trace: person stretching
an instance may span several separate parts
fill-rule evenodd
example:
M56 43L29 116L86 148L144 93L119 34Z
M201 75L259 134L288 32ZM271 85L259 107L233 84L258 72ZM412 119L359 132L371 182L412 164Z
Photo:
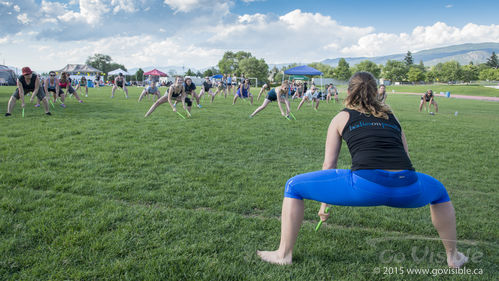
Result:
M234 105L238 98L246 98L250 97L251 106L253 103L253 97L250 91L250 84L249 79L245 79L243 84L241 84L233 100L233 105Z
M126 85L126 80L122 73L118 73L120 74L114 79L114 84L112 90L112 94L111 98L114 98L115 91L119 88L118 87L122 88L125 94L127 100L128 98L128 91Z
M79 103L83 103L79 96L75 90L71 85L71 81L70 80L69 75L66 71L61 73L61 77L59 80L59 91L58 95L59 95L61 103L61 107L65 108L66 106L64 103L65 99L68 95L69 92L69 94L73 94L76 99L77 99ZM54 104L56 101L56 96L54 99ZM65 88L66 92L63 92Z
M320 97L319 99L319 94L315 86L313 84L310 89L307 91L305 93L302 99L302 100L298 106L297 109L298 110L300 109L304 102L309 100L312 101L312 106L315 101L315 105L314 109L317 111L319 105Z
M409 156L407 143L403 130L389 107L377 99L377 85L374 76L367 72L357 72L350 78L344 109L334 117L329 126L326 140L323 170L299 175L288 180L285 187L281 219L281 240L279 248L275 251L257 251L258 255L266 262L277 264L291 264L294 245L304 216L304 198L321 202L318 215L323 222L330 216L325 211L329 204L341 206L388 206L398 208L418 208L430 204L432 222L438 233L446 250L448 267L459 268L467 261L467 257L457 251L456 240L456 226L455 211L445 188L438 180L426 174L415 172ZM351 169L337 169L337 163L343 137L353 158Z
M169 87L168 94L166 94L155 102L147 112L144 117L148 117L158 106L164 103L168 102L172 108L173 112L177 112L176 107L173 102L181 101L183 105L183 108L187 110L185 104L187 101L190 109L192 103L186 96L183 77L179 76L175 79L175 84Z
M31 69L28 67L22 67L22 75L18 77L17 82L17 87L14 93L9 100L8 105L7 111L5 116L10 116L13 109L17 100L21 99L21 106L24 110L25 105L24 96L30 92L32 92L30 102L32 102L34 97L37 96L39 102L42 102L45 110L46 115L51 115L48 104L45 94L44 89L40 87L40 83L38 75L32 73Z
M81 95L82 93L82 89L84 86L85 90L85 97L88 97L88 90L87 79L83 76L82 76L75 90L78 92L78 89Z
M435 112L438 113L438 106L435 100L434 99L433 91L431 90L427 90L427 91L422 97L421 95L421 100L419 110L420 113L424 105L427 111L428 111L431 109L431 105L433 104L435 109Z
M154 96L158 99L162 98L161 97L160 91L156 85L156 82L153 81L150 85L143 90L138 100L139 103L145 96L149 94Z
M254 117L255 115L267 107L269 103L273 101L277 101L282 116L289 118L290 112L290 105L288 97L289 90L289 86L287 82L283 82L281 86L274 89L271 89L268 93L261 106L256 109L250 116L250 118ZM281 103L285 102L286 108L286 113L283 111Z

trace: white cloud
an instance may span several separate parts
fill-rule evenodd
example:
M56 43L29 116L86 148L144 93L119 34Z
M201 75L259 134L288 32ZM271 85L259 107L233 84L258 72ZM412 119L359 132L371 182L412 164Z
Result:
M457 44L469 43L492 42L499 42L499 25L478 25L470 23L461 28L450 26L442 22L438 22L431 26L419 26L413 29L412 33L388 34L390 33L373 33L359 38L357 43L353 45L344 47L341 51L342 54L348 56L374 56L405 52L408 50L415 51Z
M25 13L21 14L20 13L17 17L17 20L20 22L25 25L29 24L32 21L27 17L29 16Z
M260 57L266 57L268 61L279 62L320 60L330 57L332 51L342 46L348 46L356 43L359 38L374 31L374 27L352 27L341 25L330 17L317 13L307 13L297 9L279 17L273 17L269 15L258 14L238 16L236 23L229 23L213 27L210 31L213 35L207 41L212 45L224 49L242 49Z
M13 8L16 12L20 12L20 7L18 5L14 5Z
M178 11L183 12L188 12L196 8L200 5L201 0L164 0L164 3L169 6L178 13Z
M451 8L454 6L450 4L449 4L444 7L446 8Z
M135 7L135 1L133 0L112 0L110 4L114 6L113 11L114 14L118 13L119 11L123 11L129 13L133 13L139 10Z

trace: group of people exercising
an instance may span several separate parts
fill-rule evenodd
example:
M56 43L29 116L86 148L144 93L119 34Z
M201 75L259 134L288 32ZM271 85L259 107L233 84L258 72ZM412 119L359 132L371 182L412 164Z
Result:
M264 261L276 264L292 264L293 251L304 215L303 198L320 202L318 215L323 222L329 217L327 210L329 205L344 206L388 206L396 208L418 208L429 204L433 224L442 240L447 257L448 267L459 268L465 264L468 258L457 250L457 239L455 211L445 187L433 177L416 171L410 159L407 141L401 125L386 102L386 92L383 84L378 88L375 78L369 72L357 72L349 79L345 108L332 119L327 132L324 159L322 170L298 175L288 180L285 186L281 220L281 235L279 247L274 251L257 251L258 256ZM73 94L80 103L82 101L70 84L67 74L63 73L59 80L52 71L49 78L41 85L40 78L28 67L24 67L17 81L18 86L10 99L6 116L10 115L17 100L21 99L23 108L25 95L31 91L31 102L35 96L44 105L46 115L51 115L45 93L53 92L55 101L60 96L63 103L66 93ZM206 92L210 93L211 87L208 78L203 85L199 96L195 94L196 87L190 78L176 77L175 82L168 90L167 94L161 97L154 83L144 90L139 100L143 98L144 93L156 95L157 99L145 116L149 116L159 105L168 102L174 112L176 109L176 103L181 102L190 115L192 102L189 96L193 97L199 106L199 98ZM290 113L290 83L284 82L279 86L271 89L268 84L261 89L268 90L263 104L252 113L251 118L265 108L270 102L277 101L282 115L287 117ZM346 143L352 157L352 165L350 169L338 169L337 164L343 139ZM249 80L245 79L238 89L233 102L251 96ZM438 109L430 89L422 98L420 110L425 103L433 104ZM124 80L116 80L115 86L126 85Z

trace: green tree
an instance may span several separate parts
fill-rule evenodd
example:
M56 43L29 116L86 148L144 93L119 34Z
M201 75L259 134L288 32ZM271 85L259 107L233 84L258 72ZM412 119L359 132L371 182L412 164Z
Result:
M336 79L345 81L349 80L351 75L352 75L348 62L343 58L340 58L339 63L338 61L338 66L335 68L334 73Z
M496 68L496 70L499 66L499 61L495 52L493 50L491 57L487 60L486 65L487 65L492 68Z
M112 58L108 55L100 54L95 54L92 56L87 58L86 63L86 64L98 69L106 73L114 69L110 69L110 67L112 60Z
M194 72L189 68L187 72L186 71L185 76L195 76L195 72Z
M323 77L330 78L332 78L334 74L334 69L332 66L325 64L317 62L312 63L308 64L308 66L312 67L322 72L323 73Z
M465 82L469 82L474 81L479 79L479 74L480 74L478 66L476 66L472 64L470 64L462 66L462 80Z
M432 82L437 81L437 74L433 69L431 70L426 72L425 75L425 82Z
M259 81L262 82L267 80L268 72L268 66L265 61L264 59L258 59L254 57L250 57L241 60L238 67L240 72L244 73L245 77L258 78ZM259 85L255 85L253 86L257 86Z
M499 80L499 69L491 68L487 69L485 69L481 71L480 70L479 79L482 80L491 81L495 81Z
M135 76L135 80L138 81L143 81L143 77L144 71L140 68L136 71Z
M364 60L362 61L354 67L352 72L365 71L369 72L374 75L375 78L379 78L381 73L381 69L378 65L371 61L367 60Z
M437 67L438 65L438 75L439 81L444 82L457 81L462 79L462 70L460 64L456 61L452 60L444 63L440 63L435 66Z
M409 51L408 51L404 59L404 61L407 67L409 67L413 65L414 63L412 55L413 54Z
M383 68L382 77L393 82L397 81L399 82L408 80L407 79L407 75L408 69L405 63L400 61L394 60L388 60Z
M241 72L238 71L240 61L244 59L246 59L252 57L251 53L242 51L240 51L236 53L230 51L226 51L228 52L225 52L223 58L218 62L218 66L220 70L221 73L228 74L236 73L237 75L241 75Z
M407 76L409 81L414 83L415 82L425 81L425 76L423 71L420 68L416 67L413 66L412 68L411 66L407 74Z
M212 76L219 73L219 71L214 67L212 67L208 69L203 72L203 76L211 77Z

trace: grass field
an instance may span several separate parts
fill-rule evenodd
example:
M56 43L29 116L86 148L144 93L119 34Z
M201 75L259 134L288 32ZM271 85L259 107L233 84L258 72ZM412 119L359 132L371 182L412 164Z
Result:
M428 206L416 209L332 207L330 219L315 233L319 203L306 201L305 218L294 253L294 265L281 267L261 262L256 255L256 249L274 250L279 242L281 205L285 181L294 175L321 169L326 131L331 118L343 107L339 104L321 104L317 113L309 105L294 113L298 121L289 121L281 117L275 103L251 120L247 117L257 106L240 101L233 107L229 99L218 99L212 104L205 100L202 109L193 109L192 119L182 120L166 105L161 106L147 119L142 118L153 101L147 99L137 104L140 88L130 88L131 99L125 100L121 92L110 100L110 88L90 89L90 95L82 105L71 99L66 109L55 107L52 116L45 116L42 109L27 105L24 119L18 104L12 117L3 117L13 88L0 86L0 280L7 280L369 280L429 280L431 274L401 274L400 268L444 270L447 264L441 259L444 249L431 223ZM457 213L459 249L474 258L466 267L471 270L482 270L482 275L441 275L437 277L455 280L495 280L499 274L499 227L497 221L499 210L498 171L499 103L437 98L441 112L435 116L418 112L419 96L390 95L388 99L406 132L412 161L417 170L434 176L447 187ZM349 168L350 156L344 144L339 161L339 168Z
M406 92L419 93L423 94L425 92L429 89L433 90L434 93L438 94L441 92L445 92L449 91L451 94L476 96L499 97L499 89L490 88L479 85L447 85L438 84L434 85L413 85L387 86L386 88L387 92L392 92L393 89L396 92Z

